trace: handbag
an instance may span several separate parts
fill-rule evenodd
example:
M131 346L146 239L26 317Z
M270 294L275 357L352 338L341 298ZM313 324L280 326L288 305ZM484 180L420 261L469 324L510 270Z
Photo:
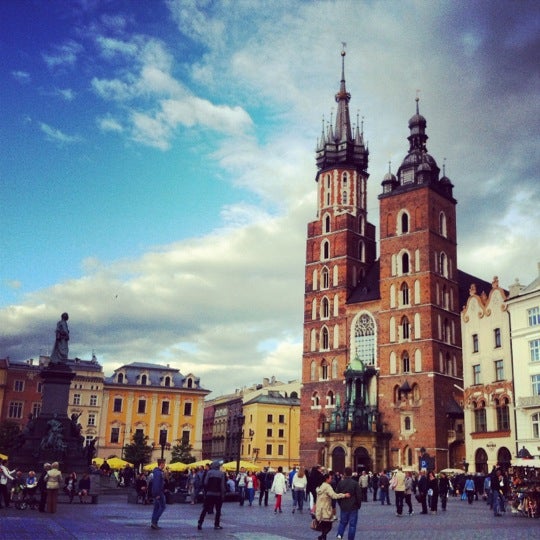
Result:
M314 518L311 523L310 527L312 530L319 531L321 530L321 522Z

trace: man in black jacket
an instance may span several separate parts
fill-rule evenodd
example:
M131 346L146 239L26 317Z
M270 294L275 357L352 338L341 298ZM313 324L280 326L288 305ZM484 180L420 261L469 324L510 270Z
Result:
M340 520L337 535L337 539L342 539L346 528L348 524L348 540L354 540L356 531L358 516L358 510L360 509L363 496L362 490L358 482L352 478L352 468L346 467L344 477L337 486L337 493L349 493L351 497L347 498L339 499L340 511Z
M422 514L428 514L427 507L427 500L428 482L425 469L422 469L419 474L418 485L418 495L417 500L421 503L422 507Z
M207 513L212 513L215 506L214 529L223 529L220 524L221 510L226 491L226 482L225 473L220 470L223 461L213 461L211 467L204 479L204 503L202 511L199 518L197 528L201 531L204 520Z

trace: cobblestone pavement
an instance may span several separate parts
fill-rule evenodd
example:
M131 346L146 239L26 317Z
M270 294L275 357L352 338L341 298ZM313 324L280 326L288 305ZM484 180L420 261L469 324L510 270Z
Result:
M319 534L309 529L310 519L309 512L292 514L290 494L285 496L282 514L274 514L272 506L239 506L238 502L223 504L222 521L223 530L213 530L213 516L207 516L201 532L196 527L201 505L179 504L169 505L160 521L161 530L153 530L149 527L152 506L127 504L127 491L120 487L117 493L100 496L99 504L59 504L57 514L51 515L33 510L0 509L0 536L1 540L82 539L158 539L163 540L176 539L269 540L315 540ZM402 539L404 534L413 540L466 539L540 539L540 519L532 519L506 513L501 517L495 517L483 501L478 501L470 505L458 499L450 499L447 511L432 515L396 516L394 506L383 506L376 502L364 503L360 512L356 538L360 540L373 539ZM337 522L328 536L328 540L333 540L337 533ZM415 513L420 510L415 505Z

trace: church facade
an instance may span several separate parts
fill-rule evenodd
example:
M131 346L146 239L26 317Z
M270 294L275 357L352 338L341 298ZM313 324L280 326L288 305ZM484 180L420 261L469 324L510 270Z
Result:
M383 179L380 194L379 253L377 258L376 226L368 221L367 204L369 152L360 126L351 124L344 66L345 55L342 51L342 78L336 98L337 108L335 123L324 129L316 149L317 215L307 228L302 379L300 458L307 467L318 463L336 471L350 465L354 470L381 470L401 466L413 469L457 467L464 461L463 402L460 312L473 278L457 269L456 206L452 184L427 150L426 120L419 112L418 98L415 113L409 121L408 150L395 175L389 171Z

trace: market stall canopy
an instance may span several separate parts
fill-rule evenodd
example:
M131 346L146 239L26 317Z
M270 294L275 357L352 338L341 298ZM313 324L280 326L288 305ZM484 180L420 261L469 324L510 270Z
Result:
M206 459L204 460L202 460L192 463L189 464L189 468L194 468L203 467L212 463L212 460Z
M261 466L256 464L252 462L244 461L240 461L239 464L235 461L231 461L222 465L223 470L227 472L236 472L237 468L237 464L240 468L244 467L247 471L261 471Z
M8 458L8 456L0 453L0 459L5 460L9 459Z
M442 473L449 474L453 475L466 474L464 470L463 469L455 468L447 468L440 471Z
M113 457L109 459L98 457L92 460L97 466L101 466L106 460L111 469L120 469L125 467L128 465L132 467L132 464L122 459L117 457Z

